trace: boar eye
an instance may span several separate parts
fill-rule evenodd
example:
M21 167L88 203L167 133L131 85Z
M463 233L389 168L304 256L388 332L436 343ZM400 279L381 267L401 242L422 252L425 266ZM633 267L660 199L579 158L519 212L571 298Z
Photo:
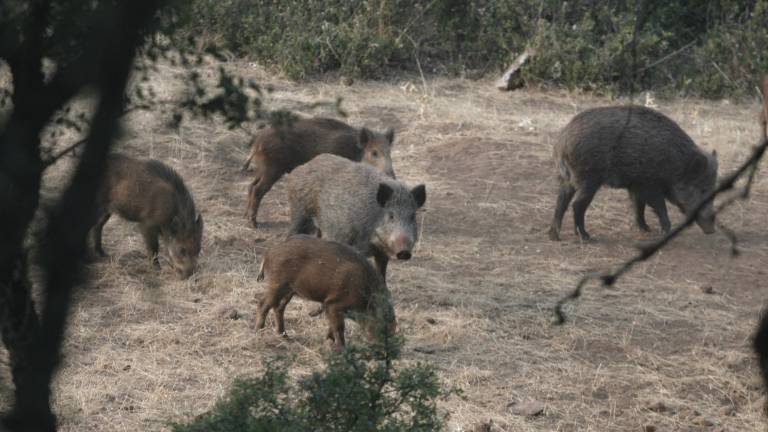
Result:
M379 156L379 152L375 150L372 152L372 156L375 158L378 158Z
M389 221L394 220L394 214L393 212L389 212L388 215Z
M185 256L187 255L187 249L185 248L181 248L180 251L180 255Z

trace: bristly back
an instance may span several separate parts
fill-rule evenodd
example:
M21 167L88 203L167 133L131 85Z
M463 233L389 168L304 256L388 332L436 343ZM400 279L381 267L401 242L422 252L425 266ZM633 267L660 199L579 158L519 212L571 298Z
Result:
M152 174L172 185L178 196L181 200L193 210L195 209L194 201L182 178L175 170L159 161L155 160L146 160L146 168L150 174Z

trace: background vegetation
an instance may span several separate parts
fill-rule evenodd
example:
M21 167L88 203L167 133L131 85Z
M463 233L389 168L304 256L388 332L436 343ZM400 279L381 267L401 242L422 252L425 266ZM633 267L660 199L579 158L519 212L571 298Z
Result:
M684 0L673 2L649 0L636 7L636 2L581 0L565 2L550 0L282 0L194 0L181 18L179 40L195 35L198 48L223 48L236 55L277 67L292 78L300 79L335 70L348 77L379 78L397 69L475 76L498 72L527 47L536 48L537 54L523 72L525 82L610 92L626 91L636 49L638 70L635 82L642 89L708 97L736 96L754 94L756 79L768 69L768 0ZM631 44L637 22L635 16L641 16L636 47Z

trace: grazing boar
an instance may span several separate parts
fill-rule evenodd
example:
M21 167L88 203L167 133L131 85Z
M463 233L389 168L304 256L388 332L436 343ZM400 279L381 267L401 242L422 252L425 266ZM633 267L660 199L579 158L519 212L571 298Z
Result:
M405 184L382 174L366 164L358 163L330 154L324 154L299 167L290 174L288 180L289 201L291 212L291 234L310 234L317 229L324 238L354 247L362 254L374 257L377 268L385 278L389 256L405 261L411 258L413 248L418 239L417 210L423 206L426 200L426 190L423 184L408 190Z
M715 151L710 155L701 150L677 124L659 112L639 106L591 108L575 116L561 132L554 146L554 160L560 184L554 216L549 233L550 240L558 240L564 213L572 199L575 227L582 240L589 240L584 220L586 210L601 185L627 189L634 206L636 224L644 231L650 231L643 214L646 204L654 210L665 233L671 229L666 207L665 198L685 213L691 212L715 188L718 165ZM715 230L715 215L711 201L699 213L695 221L707 235Z
M335 349L340 349L345 345L344 320L346 312L355 312L349 317L357 320L367 332L370 339L374 340L385 332L394 333L396 324L394 310L390 301L390 295L383 278L378 274L367 259L349 246L305 235L292 235L282 243L268 250L263 257L257 280L266 280L266 292L259 302L256 328L263 329L270 309L274 309L277 334L285 334L284 311L294 294L304 299L322 303L329 326L327 337L333 344Z
M764 140L768 139L768 75L763 78L762 86L763 104L759 116L759 120L761 127L761 138L764 142Z
M158 256L159 238L161 237L168 250L171 264L181 278L186 279L194 272L201 246L203 223L202 216L196 211L193 199L180 176L171 168L156 160L140 160L119 154L114 154L109 157L105 178L97 199L98 217L92 233L95 252L102 257L106 256L102 246L102 230L112 213L116 213L126 220L138 223L148 251L150 263L155 266L159 266Z
M243 168L244 171L252 163L255 169L255 177L249 188L246 217L250 218L252 224L256 228L258 208L264 196L281 177L320 154L334 154L350 160L365 162L393 179L395 175L392 165L391 152L394 139L394 129L389 129L383 134L377 133L365 128L357 129L337 120L326 118L299 119L290 125L266 128L257 135L252 144L251 153Z

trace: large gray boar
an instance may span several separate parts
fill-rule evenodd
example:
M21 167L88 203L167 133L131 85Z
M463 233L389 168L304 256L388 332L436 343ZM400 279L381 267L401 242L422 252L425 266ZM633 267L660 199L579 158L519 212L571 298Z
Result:
M560 185L554 216L549 233L550 240L558 240L563 216L572 198L575 228L582 240L588 240L589 236L585 228L585 213L595 194L602 185L627 189L634 206L636 223L641 230L650 231L644 216L646 203L655 211L664 232L668 232L671 226L666 207L665 199L677 206L684 213L689 213L715 188L718 165L715 151L709 154L697 147L690 137L673 121L659 112L640 106L592 108L575 116L561 132L554 146L554 158ZM698 215L696 222L706 234L714 232L715 218L713 206L710 201Z
M411 258L413 248L418 239L416 212L426 202L426 190L423 184L410 189L403 183L384 175L367 164L357 163L331 154L323 154L294 170L288 177L288 187L291 212L291 234L309 234L317 229L323 238L352 246L363 254L374 257L377 269L384 277L390 256L406 261Z
M311 118L297 120L293 124L277 127L269 127L259 132L252 144L251 153L243 168L244 170L252 163L256 173L248 193L247 214L253 226L257 227L257 214L261 201L266 194L281 177L320 154L334 154L355 161L361 161L394 178L395 174L392 166L391 151L394 139L394 129L389 129L383 134L364 128L358 129L336 120L327 118Z
M92 232L95 251L101 256L106 256L102 246L102 230L112 213L116 213L126 220L138 223L148 251L150 262L154 267L158 265L159 238L162 237L169 253L171 264L181 278L188 278L195 270L201 246L203 223L202 217L196 210L194 202L181 177L171 168L155 160L140 160L119 154L114 154L109 157L105 179L98 197L97 206L99 214Z

